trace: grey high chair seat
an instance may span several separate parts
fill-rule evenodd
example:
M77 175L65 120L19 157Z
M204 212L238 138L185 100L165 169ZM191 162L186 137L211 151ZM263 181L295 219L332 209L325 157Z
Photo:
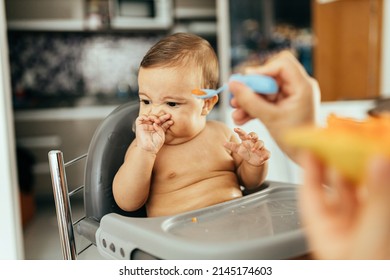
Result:
M305 237L300 223L296 197L298 186L291 184L276 182L267 182L257 190L237 199L201 209L172 216L150 218L146 217L144 208L134 212L123 212L115 203L112 192L112 180L123 161L127 148L135 136L132 130L133 123L138 114L138 103L129 102L116 108L98 127L91 141L87 154L64 164L62 151L49 151L49 160L63 255L65 259L76 259L81 252L76 246L74 229L93 246L96 246L102 256L109 259L288 259L305 255L308 251ZM68 191L65 168L86 156L84 185L71 192ZM85 217L73 222L70 204L70 197L74 192L84 190L84 201Z

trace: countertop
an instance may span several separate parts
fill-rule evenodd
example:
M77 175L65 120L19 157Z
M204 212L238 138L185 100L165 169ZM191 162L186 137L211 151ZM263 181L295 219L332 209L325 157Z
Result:
M20 110L14 111L14 121L26 121L53 120L69 120L92 119L100 119L104 118L120 105L101 105L97 106L73 107L56 108L40 109L36 109Z
M68 97L54 96L38 97L33 100L14 100L14 116L16 121L25 120L45 120L49 119L53 120L76 119L99 119L105 117L117 107L125 103L137 100L138 98L133 95L120 98L120 97L112 95L93 95L89 96L66 96Z

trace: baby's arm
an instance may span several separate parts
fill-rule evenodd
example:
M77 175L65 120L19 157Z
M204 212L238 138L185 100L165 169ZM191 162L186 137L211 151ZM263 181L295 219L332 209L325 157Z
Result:
M231 141L225 144L225 147L232 151L237 168L237 174L240 181L240 184L249 189L260 186L264 181L268 171L268 160L270 156L270 152L264 147L263 141L259 140L257 134L253 132L248 134L240 128L235 128L234 130L238 135L242 142L238 143L237 139L232 135Z
M134 211L138 209L145 203L148 198L152 175L153 166L158 152L163 145L165 140L165 132L173 123L169 114L159 117L142 115L137 118L136 123L136 139L132 142L127 151L124 162L114 177L113 186L113 194L116 202L120 208L126 211Z

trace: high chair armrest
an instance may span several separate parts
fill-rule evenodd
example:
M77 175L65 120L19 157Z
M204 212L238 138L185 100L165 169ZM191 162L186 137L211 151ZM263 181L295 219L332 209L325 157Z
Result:
M82 220L77 224L77 233L84 237L95 245L96 245L96 239L95 234L99 227L99 223L95 220L90 218L86 218Z

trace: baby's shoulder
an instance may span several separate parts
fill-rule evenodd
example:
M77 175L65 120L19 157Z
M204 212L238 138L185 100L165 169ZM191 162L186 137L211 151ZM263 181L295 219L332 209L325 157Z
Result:
M209 129L210 130L215 132L219 134L222 133L226 135L227 137L232 133L230 128L225 124L223 122L212 120L211 120L207 122L207 126Z
M220 121L213 120L209 120L208 122L207 120L207 126L212 127L210 128L223 129L229 129L226 124Z

